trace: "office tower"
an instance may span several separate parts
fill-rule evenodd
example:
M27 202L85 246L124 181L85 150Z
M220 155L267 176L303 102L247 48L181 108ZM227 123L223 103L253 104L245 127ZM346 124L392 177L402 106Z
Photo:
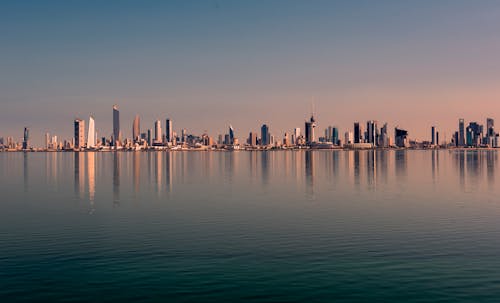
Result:
M439 145L439 132L436 132L435 135L435 143L438 147Z
M25 127L24 129L23 144L22 148L25 150L29 148L29 128Z
M432 126L431 129L431 143L432 145L436 145L435 130L435 126Z
M187 141L188 134L187 133L187 128L186 130L185 128L181 130L181 142L184 143Z
M462 146L461 147L465 146L465 132L464 119L459 119L459 131L458 142L458 146Z
M257 134L252 132L249 133L248 144L253 147L257 146Z
M361 136L362 130L360 126L359 122L355 122L354 125L354 143L361 143L362 141L362 134Z
M4 138L2 137L0 137L0 145L3 146L4 146Z
M270 144L270 133L269 128L265 123L261 128L261 144L262 146L266 146Z
M407 147L408 145L408 131L401 129L395 128L395 143L397 147Z
M50 134L47 132L45 135L45 149L49 149L50 143ZM3 145L3 142L2 142L0 142L0 145ZM2 139L2 141L3 141L3 138L1 138L0 139Z
M136 115L134 119L133 124L132 130L133 138L132 138L134 143L140 142L140 119L139 115Z
M147 134L147 138L148 146L152 146L152 129L148 129Z
M387 147L389 147L389 143L388 128L388 127L386 122L383 127L381 129L379 140L379 145L386 148Z
M172 142L173 138L173 134L172 121L170 119L166 119L166 141L168 142Z
M224 142L223 143L223 138L222 134L219 134L218 137L217 143L219 144L223 144Z
M332 143L335 145L339 145L339 131L337 127L333 127L332 130Z
M118 107L117 105L113 105L113 145L115 146L119 145L116 143L121 142L120 124L119 117L119 112Z
M228 145L231 144L231 138L230 134L225 134L224 139L224 144Z
M306 143L309 144L315 142L315 132L316 122L313 115L312 114L310 120L305 122L305 135Z
M161 121L159 120L158 119L155 123L155 136L154 143L161 143L162 141L162 136Z
M354 136L353 132L345 132L344 139L344 144L353 144L354 140Z
M286 146L286 147L291 145L290 137L288 133L285 133L284 136L283 141L283 145Z
M74 124L74 148L79 149L83 148L85 144L85 121L80 119L75 119Z
M299 128L295 128L294 131L295 138L299 138L301 135L301 129Z
M478 124L477 122L470 122L468 127L466 129L466 145L469 146L475 146L475 147L479 146L482 142L483 130L483 126Z
M457 130L454 134L454 143L457 148L459 145L459 133Z
M96 142L95 127L95 121L93 117L91 115L89 118L89 123L87 141L87 148L91 148L95 147Z
M227 143L225 144L234 144L235 135L234 130L234 129L230 124L229 129L229 139Z
M365 138L367 143L371 143L375 146L377 146L378 132L378 123L377 121L369 120L371 121L367 121L367 125L366 138Z
M487 135L488 137L492 137L495 136L494 127L494 119L490 118L487 118L486 122L487 130L486 128Z

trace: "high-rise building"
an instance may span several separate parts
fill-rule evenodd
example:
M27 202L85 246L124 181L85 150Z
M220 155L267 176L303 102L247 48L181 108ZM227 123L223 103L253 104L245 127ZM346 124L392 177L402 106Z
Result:
M438 142L440 142L439 139L439 132L436 131L435 136L435 143L438 147L440 143Z
M354 125L354 143L362 143L362 130L360 126L359 122L355 122Z
M495 136L494 125L494 119L490 118L487 118L486 124L487 126L487 136L489 137L493 137Z
M23 142L23 146L22 146L24 150L28 149L29 147L29 128L25 127L24 130Z
M311 116L310 120L305 122L305 135L306 143L309 144L310 144L316 141L315 136L316 120L315 122L314 115L311 115Z
M389 142L388 127L386 122L381 129L380 133L379 142L379 146L386 148L389 147Z
M436 131L435 126L432 126L431 129L431 143L432 145L436 145Z
M136 115L133 122L132 132L133 138L133 142L140 142L140 119L139 115Z
M335 145L339 145L339 131L337 127L333 127L332 130L332 135L331 133L332 138L331 142Z
M253 147L257 146L257 134L252 132L249 133L248 144Z
M265 124L263 124L261 128L261 145L264 146L270 145L270 134L269 127Z
M299 138L301 135L301 129L299 128L295 128L294 130L294 134L295 138Z
M119 112L118 107L117 105L113 105L113 144L114 146L118 146L121 141L120 124Z
M166 141L168 142L172 142L173 138L173 132L172 121L170 119L166 119L166 131L165 129L166 135Z
M408 131L401 129L395 128L395 145L398 147L408 147Z
M291 144L290 137L288 133L285 133L284 136L283 141L283 145L286 147L291 146Z
M465 146L465 128L464 119L459 119L459 124L458 141L458 146L462 146L461 147Z
M229 139L227 143L225 144L234 144L235 134L234 129L231 124L229 127Z
M366 139L365 137L367 143L371 143L375 146L379 145L378 144L378 122L373 120L371 120L367 122L367 128L366 135L367 133Z
M154 143L162 143L162 136L161 121L159 120L158 119L155 123L155 136Z
M47 132L45 135L45 149L49 149L50 143L50 134ZM1 138L0 139L2 139L2 142L0 142L0 145L3 145L3 138Z
M87 139L87 148L90 148L95 147L96 142L95 123L94 119L91 115L89 118L89 123Z
M344 139L344 144L353 144L354 142L354 137L353 132L351 132L347 131L349 132L345 132Z
M75 119L74 124L74 148L79 149L84 147L85 143L85 121L80 119Z
M152 131L152 129L148 129L147 134L147 138L148 146L152 146L153 142Z

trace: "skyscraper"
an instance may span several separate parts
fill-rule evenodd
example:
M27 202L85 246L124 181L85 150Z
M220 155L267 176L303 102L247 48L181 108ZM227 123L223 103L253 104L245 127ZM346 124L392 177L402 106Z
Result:
M91 148L95 146L96 141L95 130L95 122L93 117L91 115L89 118L89 124L87 140L87 148Z
M435 126L432 126L431 129L431 143L432 145L436 145L436 133Z
M229 142L226 144L234 144L234 140L235 136L234 129L231 124L229 127Z
M170 119L166 119L166 141L168 142L172 142L173 138L173 134L172 121Z
M159 120L158 119L155 123L155 137L154 142L157 143L161 143L162 141L162 136L161 121Z
M252 132L249 133L248 144L253 147L257 146L257 134Z
M22 146L24 150L27 150L29 147L29 128L25 127L24 130L23 142L23 146Z
M359 122L355 122L354 125L354 143L361 143L362 137L361 132L362 134L362 131Z
M139 142L140 140L140 119L139 115L136 115L133 122L132 132L133 134L133 142Z
M395 143L397 147L407 147L408 145L408 131L401 129L395 128Z
M74 124L74 148L79 149L84 147L85 143L85 121L80 119L75 119Z
M367 134L366 141L367 143L371 143L375 146L377 146L378 132L378 122L376 121L371 120L367 122Z
M489 137L493 137L495 136L494 127L494 119L491 118L487 118L487 123L486 121L487 129L487 136Z
M269 128L265 123L261 128L261 144L262 146L266 146L270 144L270 135Z
M458 146L462 147L465 146L465 132L464 119L459 119L459 124L458 141Z
M305 122L305 135L306 143L309 144L315 142L315 132L316 122L313 115L312 114L310 120Z
M118 142L121 142L120 123L118 106L117 105L113 105L113 145L116 146L118 145Z

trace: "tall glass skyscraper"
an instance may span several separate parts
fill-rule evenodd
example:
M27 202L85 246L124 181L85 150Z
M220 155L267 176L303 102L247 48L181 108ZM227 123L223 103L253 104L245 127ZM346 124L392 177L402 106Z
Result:
M87 148L90 148L95 146L96 139L95 132L95 122L93 117L91 115L89 118L89 124L87 140Z
M133 122L132 132L133 134L133 138L132 138L134 142L139 142L140 140L140 120L139 115L136 115Z
M459 119L459 124L458 141L458 146L465 146L465 132L464 119Z
M118 107L117 105L113 105L113 142L114 146L115 146L119 145L116 143L121 142L120 125L119 112Z
M166 141L168 142L172 142L173 138L173 134L172 121L170 119L166 119L166 131L165 129L166 137Z
M269 128L265 123L261 128L261 144L262 146L266 146L270 144L270 135Z
M84 147L85 143L85 133L84 135L85 129L85 121L80 119L75 119L74 124L74 148L79 149Z

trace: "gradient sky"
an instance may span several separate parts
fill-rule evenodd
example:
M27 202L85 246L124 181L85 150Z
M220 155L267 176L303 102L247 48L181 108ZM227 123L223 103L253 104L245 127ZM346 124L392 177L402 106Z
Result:
M430 125L436 124L448 140L460 117L485 123L486 117L500 118L500 1L292 1L229 1L223 0L189 1L9 1L0 1L0 136L21 138L23 126L31 126L33 141L39 144L45 131L71 139L74 118L94 115L99 136L111 134L112 104L120 106L123 135L130 137L133 117L138 112L141 117L141 129L152 128L154 120L171 117L176 131L186 127L193 134L207 130L212 137L225 132L229 122L233 125L239 138L245 139L251 130L257 131L262 123L269 124L274 135L281 137L284 132L303 126L303 122L310 114L310 99L314 96L320 134L329 125L337 125L342 133L356 121L376 120L409 129L412 139L430 139Z

